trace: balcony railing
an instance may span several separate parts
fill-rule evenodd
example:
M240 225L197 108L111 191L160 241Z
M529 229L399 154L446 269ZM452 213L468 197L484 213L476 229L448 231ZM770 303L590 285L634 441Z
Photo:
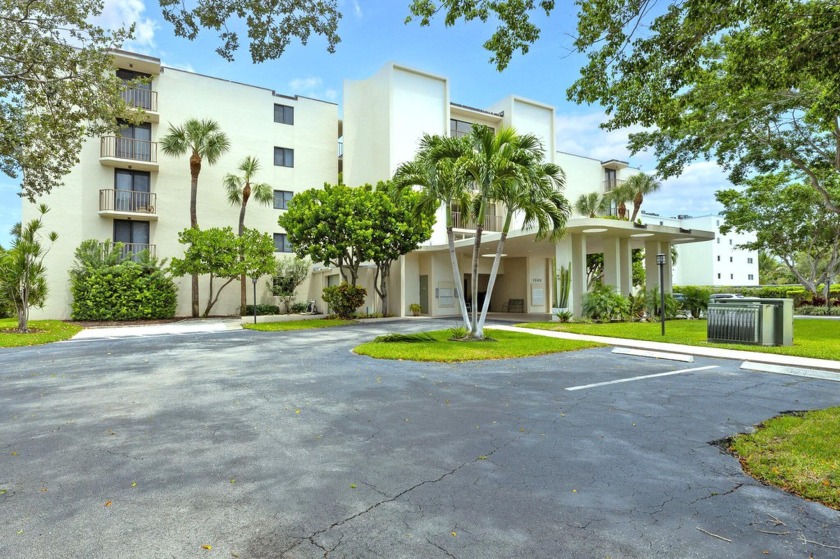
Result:
M469 219L459 211L452 211L453 227L457 229L476 229L476 225L475 221ZM484 219L483 231L502 232L502 217L494 215L487 215Z
M100 157L105 158L115 158L148 162L157 163L157 142L129 138L125 138L118 136L105 136L101 138L101 152Z
M122 258L127 259L138 260L139 254L144 251L148 251L149 256L156 256L156 245L152 244L136 243L122 243L116 241L109 243L111 250L116 250L119 244L119 250Z
M146 110L152 112L158 112L158 93L149 89L135 88L126 88L121 93L122 98L128 105Z
M106 211L129 212L147 214L156 214L156 194L148 192L110 189L101 189L99 196L99 211Z

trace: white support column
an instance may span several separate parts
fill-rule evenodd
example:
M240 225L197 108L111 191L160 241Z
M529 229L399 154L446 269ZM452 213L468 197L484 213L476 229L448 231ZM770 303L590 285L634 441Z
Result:
M571 234L571 250L572 254L570 310L577 316L581 315L583 298L587 290L586 261L587 250L586 245L586 237L582 234Z
M660 251L665 254L666 258L663 272L664 278L664 289L665 293L673 293L673 282L672 278L673 274L673 266L671 250L671 242L660 242Z
M400 317L405 317L407 312L406 293L406 283L405 279L406 269L406 256L404 255L399 257L400 275L399 297L400 301L398 312L395 314Z
M568 269L572 264L573 255L571 235L567 234L561 239L555 243L555 256L554 263L555 269L554 273L559 275L559 269L562 267ZM553 284L551 287L552 298L551 302L552 306L555 299L558 286ZM553 278L555 274L550 274L548 278ZM570 292L570 300L572 296ZM552 281L551 283L556 283Z
M633 284L632 253L629 238L621 238L619 241L620 291L621 295L626 296L632 294Z
M659 275L658 266L656 261L656 257L660 250L660 243L657 241L649 241L645 243L645 262L646 280L645 285L647 290L649 291L659 286Z
M603 275L603 281L604 285L612 286L615 291L620 292L622 276L621 272L620 255L619 238L615 237L603 239L603 260L604 264Z

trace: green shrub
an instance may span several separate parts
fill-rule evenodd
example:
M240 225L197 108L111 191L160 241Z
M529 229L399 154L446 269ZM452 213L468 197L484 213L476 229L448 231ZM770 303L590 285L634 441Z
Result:
M298 302L291 305L290 310L291 313L296 314L305 312L307 308L307 304L302 302Z
M171 318L175 315L177 302L177 288L163 262L145 253L136 254L128 253L123 255L119 242L113 249L94 240L83 241L76 251L76 266L70 271L72 299L71 315L74 320L127 320Z
M598 285L589 293L584 297L582 311L583 315L597 321L608 322L614 319L624 319L628 317L630 313L630 303L628 299L616 292L612 286L604 285Z
M258 316L267 315L275 315L280 314L280 309L278 305L257 304L256 309L256 313ZM246 310L245 314L249 316L254 316L254 305L246 305Z
M699 318L701 313L707 311L712 289L711 288L695 286L686 286L681 288L681 292L684 297L682 304L682 308L690 313L693 318Z
M364 304L367 293L365 289L361 287L349 284L345 282L337 286L330 286L323 289L323 298L337 316L344 319L352 318L356 315L356 310Z
M840 316L840 307L834 306L830 308L826 308L825 306L819 306L803 305L796 309L796 314L808 316Z

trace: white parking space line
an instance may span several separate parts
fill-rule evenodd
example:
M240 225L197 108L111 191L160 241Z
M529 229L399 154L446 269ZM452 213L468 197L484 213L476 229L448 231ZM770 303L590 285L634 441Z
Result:
M708 366L699 367L661 373L627 378L604 382L578 386L571 387L567 387L566 390L571 391L579 390L615 384L635 381L653 378L669 376L685 373L710 369L719 368L719 366L713 365Z

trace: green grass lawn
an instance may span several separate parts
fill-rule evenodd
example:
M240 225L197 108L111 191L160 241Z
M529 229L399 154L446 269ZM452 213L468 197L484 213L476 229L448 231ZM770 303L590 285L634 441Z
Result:
M0 347L15 347L37 345L69 339L84 328L80 326L56 320L29 321L29 328L34 331L24 334L11 331L17 327L17 319L0 319Z
M357 323L353 320L335 319L306 319L308 320L286 321L259 323L255 324L251 323L242 324L244 328L254 330L270 332L279 331L303 330L305 329L324 328L349 325Z
M666 336L661 336L661 323L615 323L601 324L544 322L519 324L516 326L574 333L699 346L742 350L835 360L840 359L840 320L794 319L794 345L786 347L772 347L736 344L724 344L710 343L706 341L706 332L707 324L705 320L674 320L666 322Z
M811 500L820 502L832 508L840 510L840 416L840 406L801 414L779 416L762 424L755 433L735 436L731 442L730 449L736 452L745 470L755 478Z
M484 333L497 341L476 341L470 342L448 341L452 334L449 330L427 332L437 341L421 342L369 342L356 347L354 353L382 359L390 359L443 362L457 362L475 360L504 359L532 356L596 347L602 345L597 343L555 339L522 333L488 330Z

